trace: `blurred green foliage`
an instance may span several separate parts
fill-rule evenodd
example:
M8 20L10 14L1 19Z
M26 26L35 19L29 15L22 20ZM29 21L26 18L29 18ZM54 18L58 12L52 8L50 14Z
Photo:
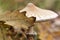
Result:
M56 10L60 10L60 0L56 0L54 6L55 11Z
M21 9L24 8L27 5L27 3L31 2L38 6L38 7L41 7L41 8L46 8L46 5L49 5L50 7L48 7L48 9L52 9L52 10L60 10L60 0L51 0L51 1L50 0L24 0L21 2L21 1L17 1L17 0L0 0L0 6L3 10L14 10L19 8ZM47 4L45 2L48 2ZM54 2L51 2L54 1ZM51 4L51 7L50 4ZM51 4L51 3L53 3ZM53 5L52 5L53 4Z

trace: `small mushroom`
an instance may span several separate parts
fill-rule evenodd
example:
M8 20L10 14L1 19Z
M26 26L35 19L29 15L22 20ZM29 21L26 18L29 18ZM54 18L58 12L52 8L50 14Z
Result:
M21 12L26 11L27 12L26 15L28 17L33 17L31 16L36 17L36 21L40 21L43 20L41 21L53 19L57 17L58 15L54 12L50 10L43 9L36 6L32 3L28 3L26 7L23 9L19 11Z

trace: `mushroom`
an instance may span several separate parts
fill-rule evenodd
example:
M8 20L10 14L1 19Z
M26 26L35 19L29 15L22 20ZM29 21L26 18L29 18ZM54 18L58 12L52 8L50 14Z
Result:
M22 12L26 11L26 15L28 18L31 17L36 17L36 21L43 21L54 19L58 17L58 14L50 10L43 9L36 6L32 3L28 3L26 7L23 9L19 11ZM38 33L41 33L39 34L39 38L44 39L45 39L45 34L44 34L46 30ZM47 29L48 31L49 26ZM41 24L37 24L39 25ZM40 22L40 23L41 23L42 22ZM40 27L41 26L39 26L39 27ZM42 28L41 27L41 29L42 29Z
M28 3L26 7L23 9L19 11L21 12L26 11L27 12L26 15L28 17L36 17L36 21L42 21L52 19L56 18L58 15L54 12L50 10L43 9L36 6L32 3Z
M5 21L4 25L5 24L7 24L13 26L13 28L17 30L18 31L20 31L21 28L25 28L26 29L34 23L34 19L36 18L33 17L29 18L28 19L25 15L26 12L22 12L21 14L18 10L14 10L16 11L10 12L10 11L1 16L0 17L0 21Z
M25 13L27 12L21 12L24 14L19 14L21 13L17 10L16 10L12 12L10 11L8 11L4 14L0 16L0 22L1 20L4 21L9 21L18 20L25 19L26 18ZM21 19L21 17L22 17L22 18Z

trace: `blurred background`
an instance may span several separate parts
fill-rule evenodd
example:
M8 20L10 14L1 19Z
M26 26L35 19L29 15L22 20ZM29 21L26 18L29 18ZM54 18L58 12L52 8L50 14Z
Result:
M24 8L27 4L27 3L31 2L35 4L37 6L41 8L52 9L50 10L59 11L60 9L60 0L0 0L0 9L7 10L14 10L20 8L20 9Z

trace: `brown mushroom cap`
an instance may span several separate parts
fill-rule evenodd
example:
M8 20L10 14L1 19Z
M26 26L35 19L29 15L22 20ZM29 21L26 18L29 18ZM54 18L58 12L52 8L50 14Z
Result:
M22 12L21 14L18 10L16 10L12 12L9 11L3 15L0 16L0 21L5 21L5 25L6 24L10 25L14 27L14 29L16 29L20 30L20 28L26 28L26 30L29 26L33 25L35 18L33 17L29 18L28 19L25 15L26 12Z
M3 21L7 21L16 20L25 19L26 18L25 13L27 12L21 12L24 14L22 14L17 10L16 10L12 12L10 11L8 11L4 14L0 16L0 22L2 20Z

